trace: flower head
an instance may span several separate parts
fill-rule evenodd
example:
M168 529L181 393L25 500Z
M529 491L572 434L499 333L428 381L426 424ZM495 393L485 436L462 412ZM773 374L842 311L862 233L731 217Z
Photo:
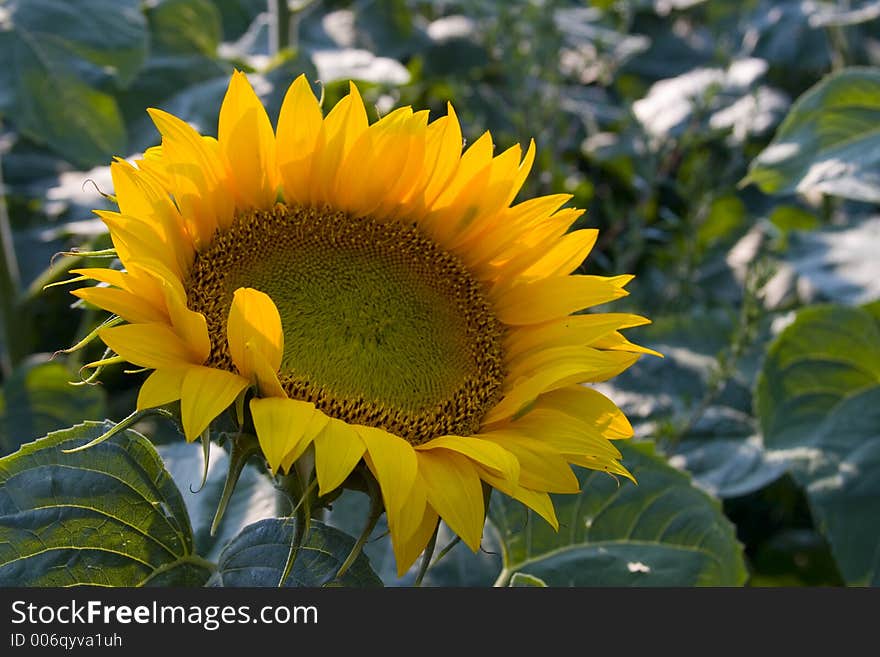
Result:
M582 383L606 380L630 366L646 350L627 341L619 331L647 321L628 314L573 313L618 299L631 278L572 275L595 243L595 229L568 230L582 211L564 208L568 195L540 197L512 205L532 165L536 148L514 146L497 155L488 132L463 151L461 129L451 105L446 115L429 123L428 112L401 108L371 124L356 86L325 116L303 75L288 89L275 130L243 73L235 73L221 108L217 139L203 136L181 120L160 110L149 110L163 141L134 165L119 160L110 166L120 212L101 212L124 270L82 269L75 273L108 285L75 289L74 294L121 317L127 323L99 331L100 339L123 359L152 371L139 391L139 410L179 401L186 439L196 440L222 411L242 399L270 470L286 472L311 447L320 496L334 492L363 461L379 485L401 573L420 555L441 518L473 549L479 548L485 517L484 483L521 501L558 528L550 493L574 493L580 488L570 464L629 476L612 441L633 435L628 421L610 400Z

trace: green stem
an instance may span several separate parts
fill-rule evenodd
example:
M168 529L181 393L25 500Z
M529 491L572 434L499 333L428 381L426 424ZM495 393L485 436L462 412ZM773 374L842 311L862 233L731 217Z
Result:
M27 352L27 323L21 308L21 298L20 277L6 205L5 194L0 193L0 332L0 340L2 347L0 354L0 365L4 378L8 376L14 366L22 360ZM3 190L2 164L0 162L0 190Z
M276 55L291 45L291 33L290 28L291 24L292 14L287 0L269 0L268 4L272 23L270 27L270 51L272 55Z
M439 527L439 519L424 551L422 561L416 578L414 582L414 587L420 587L429 568L435 550Z
M366 525L346 559L337 571L334 577L327 583L339 582L343 576L354 563L362 551L373 531L384 510L384 506L380 490L374 479L370 477L367 482L371 504L370 513Z

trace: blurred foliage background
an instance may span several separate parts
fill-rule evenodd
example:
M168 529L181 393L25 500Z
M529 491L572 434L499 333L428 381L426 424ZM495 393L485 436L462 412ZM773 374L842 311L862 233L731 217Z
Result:
M3 390L0 400L0 456L46 433L87 419L119 421L130 411L141 378L110 368L102 374L100 386L69 387L80 365L101 354L91 348L49 361L52 352L81 340L102 318L76 305L64 287L45 287L90 260L74 252L111 246L93 208L112 207L108 163L159 143L144 109L156 106L183 117L204 133L215 134L218 109L232 69L245 70L275 120L285 88L300 72L321 83L326 108L347 92L347 80L356 80L374 116L409 103L444 115L447 100L455 104L468 142L491 129L497 149L535 138L539 156L520 198L566 191L585 212L577 226L599 227L601 238L580 272L636 275L628 296L610 309L647 315L654 324L629 331L629 338L665 353L665 360L645 357L624 375L598 387L627 411L642 445L627 451L625 463L645 468L638 488L589 475L566 540L579 556L561 578L545 530L499 501L484 554L455 550L432 571L433 583L458 584L509 583L629 584L872 585L880 581L880 213L880 2L800 0L472 0L291 0L287 4L260 0L0 0L0 157L4 187ZM170 426L143 425L183 489L201 475ZM242 494L239 529L272 506L254 485ZM216 554L197 506L186 498L200 555ZM390 584L387 549L377 540L368 549L374 569ZM675 560L673 552L639 552L639 545L686 546L703 561ZM588 507L602 496L614 498L615 522ZM677 511L699 507L703 528L683 526ZM606 550L622 550L626 570L615 580ZM212 474L205 495L223 486Z

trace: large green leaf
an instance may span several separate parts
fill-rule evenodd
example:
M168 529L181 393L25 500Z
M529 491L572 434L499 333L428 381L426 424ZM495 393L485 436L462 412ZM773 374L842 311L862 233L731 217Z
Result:
M268 518L248 526L226 546L220 557L217 571L210 584L219 586L238 587L277 587L287 561L294 535L295 521L283 518ZM333 580L335 574L347 557L355 543L354 539L341 531L317 521L312 521L308 537L301 547L284 585L292 587L319 587ZM367 556L361 553L341 579L340 585L362 587L382 586L382 582L372 570Z
M860 308L837 306L812 307L800 312L795 322L786 328L769 350L757 387L756 406L768 449L787 460L797 481L804 486L818 527L828 538L842 575L848 583L857 585L880 584L880 555L877 539L880 534L880 517L877 513L877 503L880 498L880 304Z
M104 73L111 73L123 87L134 78L146 57L148 45L146 21L142 13L140 0L79 0L72 2L65 0L9 0L5 4L10 14L10 27L23 38L33 42L38 51L45 46L54 46L66 51L72 56L102 68Z
M212 566L193 555L193 539L183 498L148 440L131 429L89 449L72 453L62 451L86 444L113 426L111 422L88 422L54 433L22 447L19 451L0 460L0 586L64 586L75 585L134 586L158 580L165 584L204 583Z
M31 441L48 433L87 419L99 420L106 416L104 390L97 386L73 386L69 383L77 377L60 362L47 362L46 356L34 356L17 368L4 383L0 395L0 456L15 451L22 443Z
M500 536L503 547L504 569L498 583L505 583L517 571L538 578L550 586L736 586L745 583L746 573L741 547L717 500L692 485L688 476L672 468L642 445L637 448L622 446L623 461L639 481L638 487L626 481L619 482L603 473L584 471L579 472L582 493L554 497L560 528L558 534L545 522L519 504L499 495L493 497L490 517Z
M802 95L794 105L769 146L753 161L745 181L755 183L766 193L817 192L870 202L880 202L880 68L853 67L831 74Z
M10 0L0 5L5 18L0 24L0 50L5 64L0 68L0 110L8 117L18 130L37 142L46 144L72 162L83 165L97 164L125 151L126 143L124 126L114 97L96 88L95 79L110 75L120 87L129 84L142 65L147 53L146 23L137 0L83 0L73 3L57 0Z

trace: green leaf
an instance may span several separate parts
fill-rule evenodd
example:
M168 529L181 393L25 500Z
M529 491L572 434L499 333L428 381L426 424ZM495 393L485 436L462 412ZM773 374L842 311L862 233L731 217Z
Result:
M784 474L787 468L784 462L768 458L760 436L744 434L726 436L722 434L691 435L674 446L669 461L675 467L686 470L692 475L696 484L711 494L721 498L740 497L761 489L774 481Z
M854 585L880 585L880 553L877 549L880 522L875 503L880 497L880 312L875 304L861 309L839 306L818 306L801 311L795 322L784 330L770 348L756 389L756 408L768 449L787 461L796 480L805 487L817 526L827 537L844 579Z
M10 100L0 108L9 118L20 132L39 143L44 143L70 161L83 166L89 166L103 162L114 154L125 152L125 131L116 103L112 97L87 85L69 70L62 54L38 51L35 44L20 37L14 33L0 33L0 51L8 52L17 64L16 68L4 66L6 73L0 73L0 86L4 86L3 75L9 76L11 91L7 94L0 91L0 97Z
M713 495L723 498L742 496L757 491L780 477L786 470L785 464L767 458L756 423L751 416L752 401L751 384L758 366L753 362L764 355L764 341L758 340L738 359L736 370L714 395L709 392L713 378L719 376L717 355L723 351L733 338L733 318L727 312L693 312L655 317L653 324L637 329L640 334L629 336L637 343L649 345L665 355L665 359L645 358L609 383L602 384L603 392L618 403L635 426L638 436L656 436L659 446L676 468L685 469L693 476L695 484Z
M292 519L278 518L269 518L245 527L240 534L229 543L220 556L217 572L211 583L218 586L237 587L273 587L277 586L286 562L293 539L295 523ZM356 540L341 531L312 520L309 534L284 585L291 587L319 587L332 580L336 572L345 560ZM341 579L342 586L368 587L382 586L382 582L370 567L369 559L362 553Z
M97 88L96 81L109 76L120 86L128 85L142 66L147 50L146 24L137 0L84 0L75 4L59 0L12 0L4 5L4 21L0 33L0 52L4 52L4 66L0 68L0 109L20 132L39 143L47 145L73 163L84 166L94 165L126 152L125 128L114 97Z
M635 447L621 446L623 461L638 480L638 486L626 481L619 482L603 473L579 470L582 493L575 495L553 495L560 526L558 533L522 505L500 495L492 497L491 518L500 535L503 548L504 569L498 583L506 583L513 573L520 572L539 578L551 586L736 586L745 583L746 573L741 547L737 541L733 527L723 514L719 502L692 485L688 476L672 468L642 446Z
M880 202L880 72L880 68L851 67L829 75L804 93L793 106L768 147L751 163L749 173L742 183L755 183L765 193L819 192L830 195L870 202Z
M848 305L856 305L880 298L880 260L877 256L876 246L880 237L880 215L861 217L853 217L844 225L830 226L819 230L791 233L789 244L779 271L785 272L784 268L789 268L793 276L781 279L790 281L793 293L808 300L840 303Z
M511 578L510 577L509 587L547 587L547 585L544 581L537 577L523 573L518 572L513 574Z
M10 0L6 5L12 30L32 44L38 54L45 48L56 48L75 58L101 68L102 72L109 73L124 87L135 77L147 55L148 42L146 21L142 13L140 0L79 0L72 2L65 0Z
M130 429L92 448L71 454L63 452L96 438L112 427L112 423L85 422L24 445L19 451L0 460L0 586L68 586L72 585L137 586L193 557L193 540L186 509L176 486L149 441ZM162 581L193 581L192 570L164 574Z
M153 52L182 55L189 54L199 54L211 57L215 55L222 38L222 30L220 12L210 0L165 0L147 13L152 40L151 44Z
M181 559L159 568L140 584L145 587L204 587L217 568L214 564L200 557L193 555Z
M20 365L3 384L0 394L0 456L15 451L22 443L29 442L48 433L71 425L84 419L102 420L106 415L105 393L102 388L95 386L73 386L69 383L79 378L60 362L50 362L45 355L36 355Z

